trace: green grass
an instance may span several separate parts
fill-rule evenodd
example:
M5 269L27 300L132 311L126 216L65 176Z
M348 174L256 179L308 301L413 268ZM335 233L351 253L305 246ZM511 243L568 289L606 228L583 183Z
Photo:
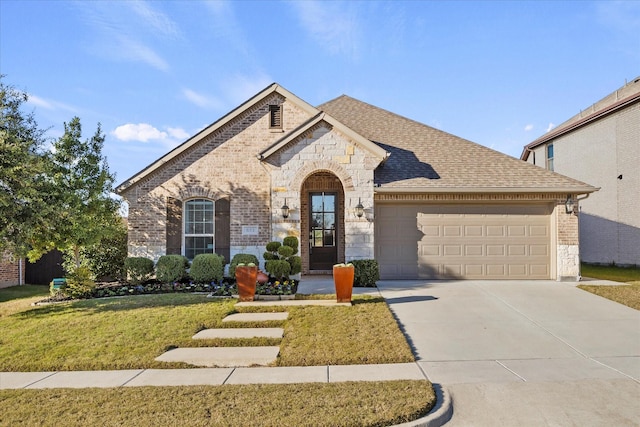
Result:
M39 425L44 426L222 426L386 426L413 420L428 413L435 402L435 396L430 383L426 381L405 381L272 385L240 385L177 387L146 387L107 389L0 390L0 425L23 426Z
M636 267L623 267L582 264L582 275L585 277L621 282L627 284L616 286L578 285L579 288L638 310L640 310L640 268Z
M411 362L415 358L383 299L364 296L355 297L353 307L281 307L243 308L242 311L289 311L289 320L256 324L244 323L236 326L260 326L264 327L285 326L284 339L216 340L193 340L191 336L203 329L235 326L221 322L224 317L234 311L235 299L214 299L192 294L161 294L87 300L36 307L28 306L21 311L0 317L0 371L98 370L191 367L187 364L156 362L155 358L169 349L177 347L211 346L280 345L281 351L276 364L280 366L296 366ZM13 300L0 304L0 312L5 304L23 300ZM0 290L1 295L7 290Z
M288 309L290 320L286 323L285 332L278 364L282 366L311 366L329 364L365 364L413 362L415 360L404 336L399 329L396 322L383 299L364 296L354 297L353 307L292 307Z
M289 311L289 320L282 322L268 322L260 326L285 326L285 339L256 341L248 340L192 340L191 335L205 327L231 327L220 320L234 310L235 299L211 299L200 295L178 294L151 295L89 300L35 307L30 306L31 301L47 295L41 288L0 289L0 371L33 371L143 368L168 368L182 365L154 362L154 358L170 347L202 345L281 345L281 353L277 364L283 366L364 363L388 363L414 361L410 349L384 301L379 298L355 297L353 307L278 307L242 308L241 311ZM413 420L427 414L436 402L431 383L425 381L400 381L273 385L240 385L173 387L148 387L101 389L0 390L0 425L88 426L99 425L137 426L176 425L207 425L230 426L260 425L331 426L384 426Z
M49 294L49 286L33 285L23 285L21 286L16 286L0 289L0 318L29 308L31 304L48 296Z
M633 284L640 284L640 267L622 267L610 265L602 265L584 264L581 265L581 273L583 277L595 278Z

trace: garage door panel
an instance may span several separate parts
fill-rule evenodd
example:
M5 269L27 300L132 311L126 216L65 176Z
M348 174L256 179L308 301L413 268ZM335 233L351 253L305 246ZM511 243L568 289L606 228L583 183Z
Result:
M376 257L380 265L382 278L488 278L549 278L551 269L550 222L551 205L512 206L504 205L415 205L393 206L381 205L376 207Z
M486 252L487 256L504 256L505 254L505 246L503 245L486 245Z

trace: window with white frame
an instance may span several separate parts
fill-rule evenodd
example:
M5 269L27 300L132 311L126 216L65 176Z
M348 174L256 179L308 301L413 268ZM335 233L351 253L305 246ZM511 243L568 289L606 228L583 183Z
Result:
M191 260L198 254L214 252L214 202L206 199L194 199L186 202L184 208L184 246L185 256Z
M547 169L551 171L554 171L554 148L553 143L546 145L546 151L547 155L546 157Z

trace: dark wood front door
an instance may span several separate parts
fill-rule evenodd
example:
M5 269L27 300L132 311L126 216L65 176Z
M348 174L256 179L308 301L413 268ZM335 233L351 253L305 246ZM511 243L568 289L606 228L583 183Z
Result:
M309 253L309 266L310 270L332 270L333 265L337 263L337 238L338 234L337 229L337 204L338 200L337 193L315 192L309 195L310 216L309 225L310 252Z

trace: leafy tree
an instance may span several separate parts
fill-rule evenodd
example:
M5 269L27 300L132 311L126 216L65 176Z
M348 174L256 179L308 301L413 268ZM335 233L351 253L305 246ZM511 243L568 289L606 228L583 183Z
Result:
M80 119L75 116L70 122L64 124L65 133L53 144L49 165L48 176L55 202L55 208L49 217L50 226L42 231L37 241L33 243L32 254L38 255L49 250L52 246L62 251L71 265L71 269L80 267L82 263L82 250L96 244L109 237L116 235L121 224L121 219L118 214L119 202L111 196L115 177L110 173L102 152L105 137L99 123L95 134L90 138L82 142L82 131Z
M2 80L4 76L0 75L0 251L7 249L20 256L25 256L34 238L46 223L45 217L50 210L50 204L47 179L45 174L46 168L46 159L43 155L42 150L45 141L44 130L39 129L33 113L24 113L21 109L28 98L27 94L9 85L5 85Z

